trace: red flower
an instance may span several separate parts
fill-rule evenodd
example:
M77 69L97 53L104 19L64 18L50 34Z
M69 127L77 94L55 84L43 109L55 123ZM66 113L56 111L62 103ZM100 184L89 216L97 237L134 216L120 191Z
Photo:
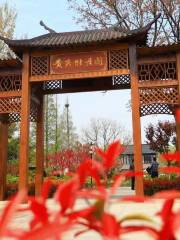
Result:
M96 149L96 153L102 158L103 162L103 166L105 170L109 170L110 169L114 166L115 166L116 160L124 150L124 147L119 143L121 142L117 141L113 143L109 145L109 146L106 151L103 151L99 148Z
M62 184L60 184L54 196L55 200L59 202L61 207L61 213L65 213L67 209L72 209L74 205L76 198L77 192L79 188L79 179L76 177L74 177L74 178Z
M87 177L89 176L93 177L98 185L101 185L100 178L100 177L103 173L103 168L101 164L96 161L92 159L85 159L87 160L83 162L79 167L77 171L77 173L79 177L81 185L83 185L85 182Z
M14 199L9 202L5 208L1 216L0 221L0 238L4 238L3 237L8 235L9 232L8 229L9 224L18 208L18 205L24 201L26 196L26 192L24 191L20 191L14 198Z
M161 154L163 155L161 155L162 157L163 158L168 161L180 161L180 152L178 151L174 153Z
M180 109L178 109L180 108L176 109L176 119L179 123L180 121Z

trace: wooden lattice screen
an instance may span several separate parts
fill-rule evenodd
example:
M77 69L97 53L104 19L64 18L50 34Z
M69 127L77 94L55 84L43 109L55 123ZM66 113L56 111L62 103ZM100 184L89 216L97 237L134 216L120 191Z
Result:
M153 103L161 103L174 104L178 104L178 91L177 87L170 87L168 88L162 87L160 88L155 88L145 89L141 89L139 90L140 96L140 104L143 105L147 105Z
M111 50L109 53L109 69L127 69L129 68L128 57L128 50L126 49L121 49L119 50Z
M144 116L150 115L153 114L167 114L171 115L173 114L172 110L172 106L167 104L155 103L154 104L146 105L144 105L140 107L140 111L141 117Z
M22 86L22 76L19 74L15 75L0 75L0 92L11 91L20 91Z
M144 87L139 89L140 105L140 110L141 116L143 116L153 114L172 114L172 107L179 104L179 100L178 81L176 86L172 85L171 87L171 80L175 81L177 77L176 68L176 62L172 61L171 62L153 63L139 64L138 67L139 78L139 82L156 83L156 81L167 81L168 79L168 86L158 86L156 87L152 85L152 87L146 87L146 85L144 85Z
M168 62L166 63L161 63L147 64L143 64L139 65L138 69L139 73L139 81L145 81L150 80L148 81L163 80L172 80L176 79L176 62Z
M32 76L39 75L48 75L49 73L49 57L47 56L34 56L32 57L31 58L31 74Z

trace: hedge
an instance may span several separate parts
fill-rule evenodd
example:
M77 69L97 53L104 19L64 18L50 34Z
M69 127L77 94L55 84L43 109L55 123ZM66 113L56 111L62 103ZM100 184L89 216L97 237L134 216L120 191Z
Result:
M147 179L144 180L144 191L145 195L149 195L149 196L154 194L155 193L160 191L167 190L171 189L180 190L180 177L178 177L173 179L163 178L165 179L161 178Z

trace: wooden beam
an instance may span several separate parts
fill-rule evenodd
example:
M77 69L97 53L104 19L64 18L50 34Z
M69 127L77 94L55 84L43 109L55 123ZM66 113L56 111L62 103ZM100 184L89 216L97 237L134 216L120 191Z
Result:
M7 163L7 159L8 141L8 123L1 121L0 124L0 200L4 200L5 199L6 181Z
M7 91L5 92L0 92L0 98L4 98L15 97L21 97L21 91Z
M118 86L98 87L94 87L96 86L90 87L74 87L74 88L72 87L60 89L46 90L43 91L43 94L56 94L71 93L86 92L103 91L120 90L124 89L128 89L131 87L128 84L126 85Z
M29 129L30 101L30 93L29 72L29 54L24 52L23 57L22 80L22 96L21 113L20 134L20 151L19 172L19 188L20 190L28 187L28 172L29 152Z
M74 80L86 78L93 78L106 77L116 75L121 75L130 74L129 69L112 69L114 70L103 71L93 72L75 73L63 74L49 75L35 76L31 76L30 79L31 82L38 82L54 80L70 80L74 79Z
M137 59L136 49L136 45L132 43L129 48L130 69L131 79L131 92L132 112L132 117L133 133L134 153L134 165L135 171L143 171L142 152L141 137L141 133L140 112L140 104L139 97L138 80ZM145 195L144 194L143 181L143 176L139 176L135 178L135 185L136 195L141 196Z
M163 56L158 57L156 56L154 57L155 56L150 57L152 56L148 57L142 57L138 59L138 64L149 64L160 63L175 62L176 60L176 56L175 54L173 55L166 56L166 55L162 57Z
M110 44L108 43L103 43L101 42L100 44L94 43L94 45L88 46L87 44L83 46L81 45L82 46L70 47L71 46L64 48L66 47L61 47L53 49L33 49L32 47L31 52L31 56L41 56L59 54L77 53L90 51L94 51L95 48L97 50L95 51L109 50L113 50L128 49L128 44L126 43L120 43L116 41L114 41L114 42Z
M177 68L176 66L177 72L178 88L179 92L178 100L179 102L179 107L180 105L180 51L178 54L177 52L176 59L176 64ZM180 121L179 123L176 119L176 115L175 117L176 122L176 126L177 142L177 150L180 151Z
M37 196L40 195L42 188L43 179L44 167L44 109L43 104L44 106L44 100L42 94L39 98L39 100L40 104L38 108L37 119L36 138L36 166L35 185L35 193Z
M178 81L176 80L154 80L152 81L147 81L139 82L138 87L141 88L152 88L161 87L165 87L178 86Z

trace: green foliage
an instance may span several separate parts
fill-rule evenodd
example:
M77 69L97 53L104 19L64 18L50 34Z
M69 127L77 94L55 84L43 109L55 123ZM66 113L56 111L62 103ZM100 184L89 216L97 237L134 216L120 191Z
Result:
M9 126L8 135L8 159L11 163L15 161L17 161L18 157L19 141L19 124L15 123L14 123Z
M14 183L18 183L19 180L19 176L14 176L10 174L7 174L7 183L10 184Z

